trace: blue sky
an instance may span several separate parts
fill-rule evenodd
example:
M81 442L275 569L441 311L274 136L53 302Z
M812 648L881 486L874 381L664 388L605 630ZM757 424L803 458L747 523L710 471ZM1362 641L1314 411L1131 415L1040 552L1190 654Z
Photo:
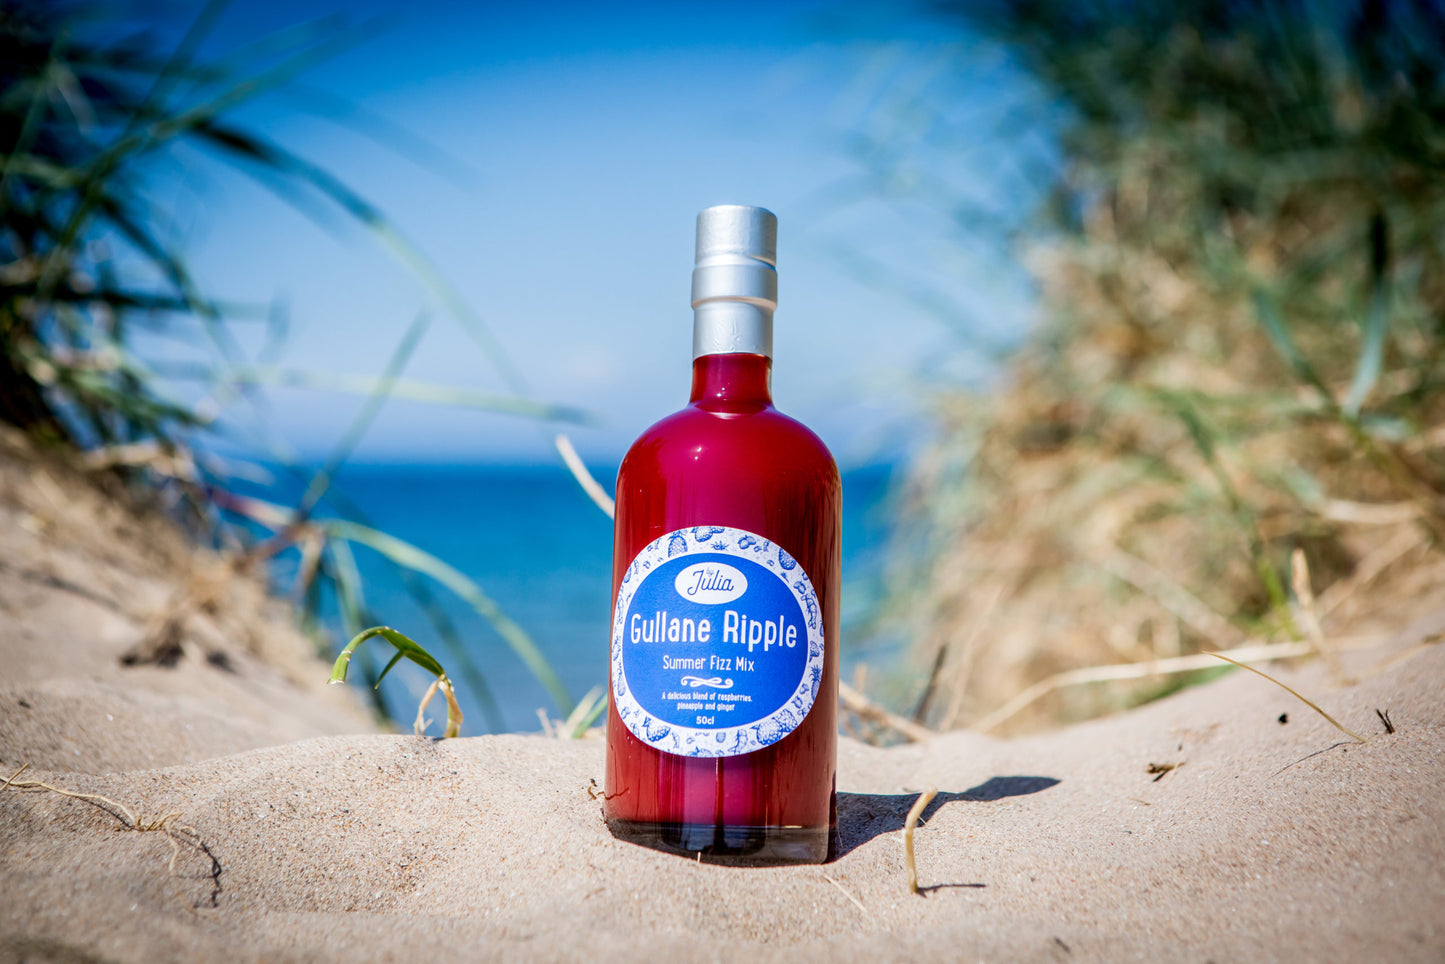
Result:
M1008 342L1028 322L1029 291L1006 254L929 212L848 188L861 169L847 149L851 133L893 123L907 137L907 117L888 108L889 96L952 76L971 45L918 17L816 4L506 5L419 2L346 4L352 22L383 14L380 33L307 72L303 84L338 96L405 129L446 156L422 163L306 109L306 91L270 95L237 117L338 176L378 206L460 291L503 344L535 399L583 407L602 423L571 434L589 460L613 463L642 428L685 402L690 368L689 284L694 216L711 203L752 203L771 208L780 219L774 390L779 406L817 429L845 465L898 456L927 429L927 402L937 385L979 380L989 369L968 349L971 337ZM431 304L433 320L405 376L496 392L507 387L467 335L434 304L427 290L364 231L337 215L319 225L234 171L183 154L164 192L181 212L182 238L204 288L220 298L285 301L292 322L285 363L328 373L379 374L410 321ZM527 420L391 401L356 455L368 461L541 461L552 457L544 433ZM269 389L267 420L289 445L308 455L321 454L346 426L360 399L310 391ZM294 3L237 3L224 14L206 49L216 54L339 7L301 0ZM934 160L959 192L989 195L1008 144L982 123L974 150ZM962 83L960 99L983 111L1017 93L1008 71L991 68ZM886 264L907 281L888 286L859 265Z

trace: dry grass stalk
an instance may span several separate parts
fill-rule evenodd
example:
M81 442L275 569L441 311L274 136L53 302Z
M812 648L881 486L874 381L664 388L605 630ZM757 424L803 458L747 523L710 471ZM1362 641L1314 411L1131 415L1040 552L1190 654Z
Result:
M837 888L865 917L869 916L866 909L859 899L850 892L837 880L831 876L825 873L822 877Z
M209 862L209 876L213 884L209 900L210 906L216 906L221 889L219 879L222 869L220 863L194 827L175 822L182 816L178 811L170 811L148 820L143 813L138 815L122 804L102 794L85 793L56 786L42 781L17 779L30 767L26 762L0 786L0 790L39 789L64 797L89 803L118 820L125 829L137 832L159 832L164 834L171 845L171 854L167 864L168 873L173 877L177 876L176 863L184 846L204 856Z
M1372 666L1362 674L1362 678L1368 678L1378 675L1406 662L1445 639L1445 634L1436 636L1422 640Z
M1313 645L1303 642L1246 645L1227 651L1229 655L1218 653L1204 653L1155 661L1082 668L1056 674L1031 686L997 709L967 727L972 731L986 733L996 728L1044 696L1062 688L1087 684L1132 680L1204 669L1213 666L1215 657L1242 665L1249 662L1268 662L1310 655ZM1378 644L1380 637L1362 637L1342 641L1362 648Z
M977 17L1017 55L1052 97L1076 107L1061 142L1066 157L1045 189L1047 229L1031 234L1030 269L1040 283L1043 321L984 395L954 394L939 400L939 439L915 464L917 523L936 552L921 560L917 665L924 674L940 649L970 634L992 583L1007 587L969 659L949 659L937 686L954 697L960 723L990 720L993 709L1074 667L1157 660L1230 647L1246 634L1270 638L1289 623L1290 550L1302 548L1317 589L1317 617L1325 643L1342 629L1327 618L1343 598L1395 610L1442 590L1375 563L1383 545L1445 531L1445 402L1438 375L1442 330L1413 320L1443 317L1445 286L1411 280L1439 277L1442 182L1416 144L1393 139L1402 115L1439 130L1439 88L1374 68L1375 43L1420 59L1422 78L1434 78L1445 42L1385 16L1376 29L1355 31L1349 18L1315 17L1311 7L1052 2L982 5ZM1010 717L1010 730L1048 725L1117 708L1108 690L1076 688ZM915 147L930 163L951 157L955 144L924 134ZM916 95L909 102L941 119L920 131L949 130L946 106ZM1234 55L1255 42L1273 44L1279 57ZM878 151L911 170L907 143ZM1345 96L1370 119L1340 122ZM1281 150L1303 136L1313 145L1308 153ZM1307 116L1319 121L1306 136L1291 119ZM1356 591L1375 579L1374 600ZM1171 81L1193 77L1187 93Z
M139 466L148 468L166 476L194 483L200 478L195 461L190 452L182 446L174 446L168 451L153 440L122 445L115 445L94 449L84 453L79 461L86 470L99 471L120 466L134 467Z
M1316 652L1325 660L1336 682L1342 684L1350 682L1335 650L1328 642L1321 625L1318 610L1312 588L1308 564L1303 551L1297 547L1291 554L1291 583L1298 609L1296 618Z
M943 556L931 565L918 662L930 664L940 647L974 636L966 660L951 652L938 685L945 696L942 723L991 730L1005 719L1027 726L1094 715L1113 706L1080 692L1021 717L1043 693L1058 690L1071 667L1157 661L1237 643L1244 634L1220 613L1240 614L1241 624L1266 618L1268 608L1247 555L1240 552L1229 522L1208 511L1181 511L1192 487L1205 487L1202 465L1188 468L1189 452L1163 435L1147 447L1167 452L1186 478L1168 486L1124 471L1128 459L1139 459L1141 440L1168 430L1136 413L1114 415L1134 452L1099 450L1105 439L1082 439L1056 450L1023 454L1006 450L1039 414L1034 406L1055 395L1029 382L997 402L967 493L980 506ZM1277 538L1303 545L1313 583L1326 585L1313 605L1324 654L1330 653L1327 620L1352 599L1375 606L1379 593L1365 596L1405 555L1431 551L1428 533L1391 506L1391 522L1365 512L1359 522L1310 521L1278 493L1248 486L1251 500L1288 525ZM1287 439L1275 438L1254 443L1251 460L1260 464L1297 462ZM925 463L917 486L932 501L955 483L929 475ZM1010 405L1027 406L1017 413L1000 410ZM987 633L975 633L987 613Z
M1371 504L1339 499L1328 499L1316 507L1321 517L1330 521L1364 525L1393 525L1411 521L1419 516L1419 506L1412 502L1399 502L1383 504Z
M423 736L430 721L425 718L424 714L427 706L439 690L444 694L448 707L447 721L443 735L445 739L458 737L463 720L462 711L456 698L454 686L451 680L444 675L434 678L420 701L413 727L415 736Z
M1113 545L1099 561L1102 568L1135 587L1158 603L1203 637L1218 640L1230 639L1240 634L1226 619L1155 566Z
M299 603L304 599L317 573L326 545L326 540L322 532L310 526L300 527L296 541L301 551L301 557L296 576L291 592L292 599Z
M841 680L838 685L839 698L844 707L860 717L890 729L911 742L920 742L925 741L936 735L935 731L895 714L874 702Z
M1367 742L1363 737L1341 724L1315 703L1282 682L1256 668L1221 653L1209 653L1205 655L1219 658L1256 674L1285 690L1314 710L1333 726L1362 744Z
M198 656L192 637L190 621L197 614L217 615L232 591L236 576L246 568L241 556L223 558L212 565L204 565L196 568L189 578L149 620L144 637L121 655L121 662L127 666L151 664L165 666L174 665L182 655Z
M1351 575L1334 583L1321 593L1318 601L1321 614L1326 617L1332 614L1363 589L1380 577L1389 567L1415 550L1429 547L1430 536L1413 526L1403 526L1387 542L1364 555Z
M599 509L611 519L615 516L615 502L592 475L576 450L568 435L558 432L554 437L554 444L565 464L579 485Z
M907 815L904 828L904 841L905 863L908 874L910 892L914 894L920 893L914 850L914 833L923 812L937 794L937 787L930 787L921 793Z
M1003 584L995 584L985 597L983 604L973 621L968 634L958 652L957 656L959 668L965 671L992 620L994 612L1003 596L1006 588ZM964 699L964 695L961 688L954 686L943 728L953 728L957 723Z

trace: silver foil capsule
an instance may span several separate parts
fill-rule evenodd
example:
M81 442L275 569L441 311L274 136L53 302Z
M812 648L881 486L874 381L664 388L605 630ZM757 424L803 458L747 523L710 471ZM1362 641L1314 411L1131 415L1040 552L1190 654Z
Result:
M772 356L772 319L777 306L776 244L777 218L765 208L742 205L721 205L707 208L698 215L695 266L692 276L692 306L695 312L694 357L722 353L748 353Z

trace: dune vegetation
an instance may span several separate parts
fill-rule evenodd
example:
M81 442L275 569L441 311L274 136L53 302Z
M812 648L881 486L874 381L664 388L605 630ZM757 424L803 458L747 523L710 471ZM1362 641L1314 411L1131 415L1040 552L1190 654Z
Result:
M1088 716L1158 696L1198 677L1207 650L1238 649L1249 659L1333 655L1404 619L1445 585L1445 140L1445 12L1431 3L1038 2L960 6L955 15L975 34L997 43L1056 104L1058 163L1043 178L1044 207L1009 235L1039 283L1043 319L986 392L949 392L937 403L942 436L913 469L912 521L929 534L920 592L905 598L921 615L915 660L927 682L913 691L915 718L935 726L1015 731ZM941 119L914 148L945 158L962 139ZM959 201L959 223L979 224Z
M479 317L383 212L328 171L233 118L242 107L297 80L309 67L370 37L376 26L339 15L304 23L218 57L199 54L227 4L208 2L174 43L101 11L16 0L2 0L0 14L0 418L41 445L82 456L86 469L161 506L200 543L219 551L233 571L269 577L274 559L287 557L288 584L280 586L323 655L333 655L337 633L352 637L380 620L367 601L352 547L378 553L396 567L442 642L453 675L475 695L494 728L500 725L484 674L433 596L434 585L456 594L482 616L539 680L565 718L575 704L532 639L471 578L421 549L375 528L332 483L388 397L397 396L560 423L586 421L586 413L532 401ZM464 328L509 390L503 394L405 380L404 368L427 329L431 308L398 328L397 348L380 376L295 369L280 360L289 325L284 303L229 304L210 297L196 280L170 226L179 214L173 194L160 189L177 170L209 162L242 171L306 216L343 219L364 231L417 279L419 299ZM361 395L355 418L320 465L301 464L268 429L257 389L274 384ZM270 463L263 498L235 483L259 472L210 454L220 437ZM368 648L357 662L366 680L375 684L385 671ZM177 641L158 638L150 649L172 655ZM142 346L169 345L158 360ZM374 689L378 711L389 711Z

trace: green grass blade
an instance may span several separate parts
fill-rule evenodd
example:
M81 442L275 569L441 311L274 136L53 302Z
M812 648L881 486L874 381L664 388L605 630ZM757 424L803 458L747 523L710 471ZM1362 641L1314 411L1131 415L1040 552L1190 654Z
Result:
M339 610L345 632L353 636L360 632L365 618L366 605L363 586L354 556L348 543L342 540L327 540L326 549L331 558Z
M42 293L48 292L59 280L104 188L129 159L148 153L176 138L194 132L225 111L291 79L319 59L318 53L338 48L339 38L329 39L271 69L237 82L213 99L173 113L151 111L149 106L157 95L163 94L176 72L171 63L183 66L189 60L190 45L199 41L220 9L214 2L204 10L170 62L156 76L152 89L144 101L131 107L122 134L85 164L78 166L60 186L79 195L55 244L46 254L39 273Z
M203 7L171 55L154 75L151 88L132 115L132 128L143 119L154 114L153 108L163 103L174 84L188 74L195 54L203 42L211 33L227 5L227 0L210 0Z
M390 395L396 380L410 358L426 329L429 320L426 313L418 315L393 352L381 377L377 380L374 391L369 395L335 446L325 465L313 477L297 508L296 515L298 520L305 519L328 490L334 477L365 434Z
M394 399L528 417L546 421L588 425L599 423L592 414L574 407L535 402L523 398L422 381L399 378L392 383L390 397ZM273 386L352 394L371 395L376 391L379 379L373 376L326 372L267 365L245 366L218 372L199 366L174 365L156 367L167 376L208 380L228 379L242 385Z
M77 170L79 201L72 210L58 244L47 253L40 271L42 291L48 290L58 279L76 241L81 238L95 205L127 157L143 153L150 148L150 133L172 118L156 108L164 101L172 84L185 73L196 50L214 26L226 4L224 0L208 0L164 65L152 75L150 89L139 102L128 106L125 126L113 143ZM154 117L162 118L157 124L147 127L146 122Z
M235 82L215 97L175 113L166 114L144 129L132 132L120 138L95 159L91 171L80 177L88 177L97 171L107 171L128 157L154 149L180 136L195 133L216 118L265 92L284 85L317 63L354 46L359 39L373 32L367 24L365 28L334 32L311 47L271 68Z
M446 676L445 670L425 649L403 634L389 627L377 626L365 630L353 637L336 658L328 682L335 684L345 682L352 657L361 644L372 638L381 637L396 648L398 657L405 657L436 677Z
M1256 571L1273 607L1293 627L1282 585L1278 574L1269 560L1265 543L1260 533L1254 513L1235 487L1220 457L1215 433L1187 398L1179 393L1160 389L1154 393L1185 425L1190 437L1214 479L1242 534Z
M526 383L486 324L428 258L405 238L393 223L376 207L328 172L272 143L251 134L217 124L206 124L197 129L198 136L208 139L218 148L260 163L308 184L374 233L381 245L423 284L479 347L514 394L526 395ZM262 181L269 189L275 186Z
M303 83L288 84L287 94L307 111L367 139L379 147L444 179L460 189L472 192L479 182L479 175L469 163L442 147L420 136L413 130L366 106Z
M107 193L101 191L94 202L97 210L133 245L148 258L160 273L171 283L189 313L199 320L223 362L241 354L240 346L228 327L221 323L221 313L218 307L201 294L182 258L172 253L124 209L123 205Z
M376 679L375 687L402 658L408 659L430 672L436 678L419 706L413 730L419 736L424 735L425 722L422 715L431 697L439 691L444 695L447 705L447 720L444 736L450 738L458 735L463 721L463 716L455 695L454 685L440 665L424 648L400 632L385 626L376 626L363 631L353 638L337 657L329 681L334 684L345 682L350 661L360 645L367 640L380 636L396 648L397 652Z
M352 22L341 12L322 15L274 30L255 39L231 48L215 60L192 68L194 79L213 84L224 83L248 70L294 51L311 47L325 39L352 28Z
M450 617L437 600L422 575L404 565L396 565L396 570L406 592L422 611L447 649L457 676L480 706L491 731L502 732L505 728L498 704L484 675L476 666ZM291 517L290 511L282 506L253 499L241 499L227 494L224 498L233 505L244 505L243 514L276 531L286 528ZM341 492L332 489L328 497L339 511L362 526L368 526L367 515ZM292 455L281 450L273 439L269 449L272 458L283 467L294 481L305 483L306 475ZM344 554L354 574L356 566L347 542L329 538L328 544L336 554ZM358 585L357 598L361 600L359 575L354 575ZM362 603L366 621L374 621L374 616L366 612Z
M1375 279L1365 320L1361 350L1349 391L1342 406L1344 414L1351 419L1358 418L1362 405L1377 382L1382 371L1385 339L1389 325L1390 287L1387 279L1382 276Z
M1155 393L1184 425L1194 445L1212 471L1218 470L1218 463L1214 435L1204 423L1198 412L1189 399L1177 392L1161 390ZM1222 488L1232 501L1235 497L1233 487L1228 481L1227 476L1223 476Z
M9 183L20 158L26 156L38 131L41 118L48 102L52 86L50 79L51 70L60 58L69 39L68 31L62 30L55 37L48 52L45 66L34 81L34 89L30 95L15 143L5 156L3 165L0 165L0 223L5 223L10 201Z
M1254 294L1255 313L1271 344L1296 377L1320 391L1327 400L1333 398L1312 366L1297 348L1272 298L1262 289L1257 289Z
M450 565L426 552L393 536L346 520L326 519L314 522L334 537L366 545L399 565L428 576L444 586L466 602L488 621L547 691L563 715L570 715L575 706L552 668L531 638L473 581Z
M385 677L398 662L402 659L404 654L398 650L392 657L377 676L374 685L378 687Z
M367 625L376 621L365 618L364 602L354 561L346 543L336 540L326 540L326 547L319 570L324 576L329 576L335 588L341 612L342 629L345 636L354 637ZM381 719L395 719L379 686L379 678L371 649L357 651L356 656L360 661L367 692L373 710Z

